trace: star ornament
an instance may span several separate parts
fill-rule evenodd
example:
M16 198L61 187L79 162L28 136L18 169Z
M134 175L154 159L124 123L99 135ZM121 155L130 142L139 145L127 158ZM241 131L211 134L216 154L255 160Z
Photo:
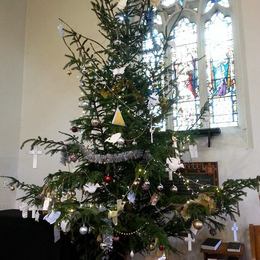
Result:
M98 183L96 184L90 183L86 183L88 184L85 184L83 188L85 192L87 192L92 194L92 193L96 192L97 189L101 187Z
M170 171L174 172L178 170L180 168L184 168L184 166L182 162L181 164L180 158L178 158L170 157L166 159L166 163L168 168L168 171Z

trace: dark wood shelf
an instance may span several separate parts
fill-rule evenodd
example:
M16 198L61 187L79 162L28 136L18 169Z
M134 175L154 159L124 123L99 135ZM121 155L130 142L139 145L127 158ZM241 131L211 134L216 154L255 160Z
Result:
M221 129L219 128L205 128L207 129L203 128L205 129L201 129L189 130L190 134L196 138L203 137L208 137L208 147L211 147L211 138L215 136L217 136L221 134ZM181 133L182 132L187 132L185 131L177 131Z

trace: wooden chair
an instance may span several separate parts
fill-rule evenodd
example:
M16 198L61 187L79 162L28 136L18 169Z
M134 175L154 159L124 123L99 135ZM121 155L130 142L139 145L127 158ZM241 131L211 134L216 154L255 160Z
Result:
M260 225L256 225L250 224L249 227L250 242L251 246L251 250L252 260L260 260Z

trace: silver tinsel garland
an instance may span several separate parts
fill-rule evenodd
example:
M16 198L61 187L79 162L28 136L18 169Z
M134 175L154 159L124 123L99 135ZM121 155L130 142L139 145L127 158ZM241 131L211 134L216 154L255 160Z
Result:
M100 154L96 154L89 150L84 147L82 147L82 152L84 156L84 157L88 162L100 164L117 163L123 162L131 160L142 159L147 160L151 159L151 155L149 151L139 150L135 150L118 153L112 154L106 154L104 155Z

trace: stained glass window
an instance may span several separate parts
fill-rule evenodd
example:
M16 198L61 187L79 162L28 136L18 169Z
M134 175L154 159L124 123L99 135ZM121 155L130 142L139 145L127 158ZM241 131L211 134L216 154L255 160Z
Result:
M170 6L176 3L180 3L178 4L183 5L184 0L163 0L162 3L162 5L166 6Z
M174 127L175 130L183 130L188 129L195 124L195 127L215 127L238 126L237 98L236 92L235 69L233 35L231 9L232 0L162 0L161 3L163 7L158 14L165 17L161 21L167 20L167 24L162 24L158 23L156 28L160 31L160 25L163 33L166 26L171 29L169 45L171 62L173 62L174 71L173 76L177 81L179 96L177 101L174 105L171 120L170 127ZM199 121L200 110L208 99L209 101L209 115L207 121ZM179 19L177 23L174 20Z
M177 25L174 29L172 34L171 49L172 55L171 55L174 68L178 85L178 102L174 104L173 111L173 116L174 126L179 130L183 130L187 128L189 124L193 124L196 120L198 116L199 112L199 85L198 72L197 39L197 27L195 23L190 22L188 18L184 18L179 21Z
M210 110L211 114L210 123L212 127L218 126L220 124L223 126L232 126L237 125L237 118L236 89L234 69L233 39L232 34L232 19L228 16L226 17L221 13L217 11L205 25L205 46L207 66L207 76L209 97L213 97L210 100Z
M229 6L229 1L227 0L209 0L207 3L205 10L205 12L207 12L211 10L212 8L216 3L224 7L228 8Z

